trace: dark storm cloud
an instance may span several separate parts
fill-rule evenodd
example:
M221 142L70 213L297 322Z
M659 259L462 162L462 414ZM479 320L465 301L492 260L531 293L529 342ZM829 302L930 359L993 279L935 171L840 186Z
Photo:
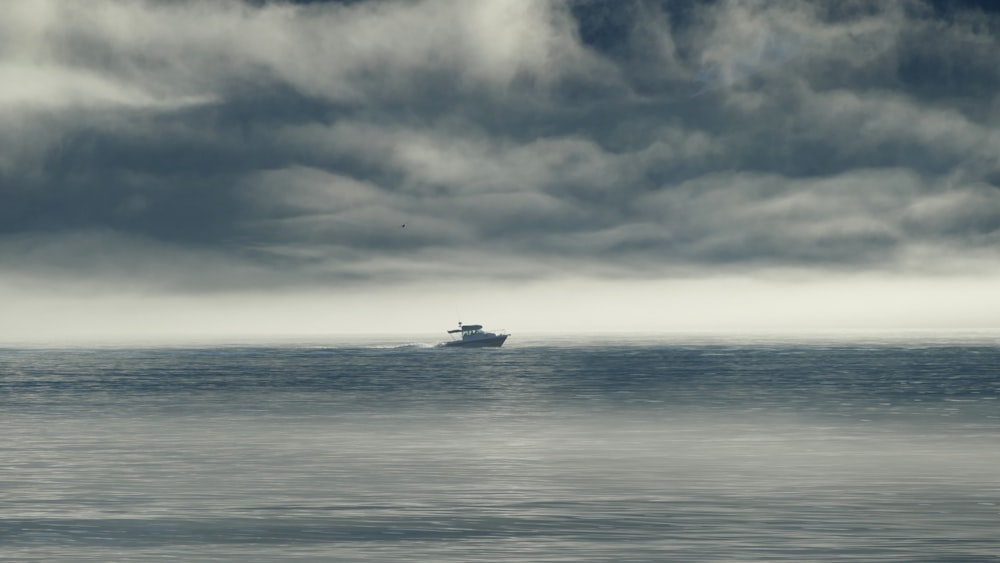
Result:
M841 269L945 269L991 260L1000 234L1000 17L972 3L872 2L457 2L428 0L423 2L255 2L35 3L4 7L0 64L0 239L6 276L126 280L130 283L215 288L467 275L527 277L563 272L644 276L695 270L782 266Z

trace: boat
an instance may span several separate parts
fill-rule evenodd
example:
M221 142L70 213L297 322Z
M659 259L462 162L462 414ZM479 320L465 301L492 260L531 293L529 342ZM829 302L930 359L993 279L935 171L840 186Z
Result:
M454 335L461 334L459 338L444 342L438 345L444 347L501 347L509 335L502 332L498 333L488 332L483 330L483 326L478 324L470 324L464 325L461 322L458 329L447 330L449 334Z

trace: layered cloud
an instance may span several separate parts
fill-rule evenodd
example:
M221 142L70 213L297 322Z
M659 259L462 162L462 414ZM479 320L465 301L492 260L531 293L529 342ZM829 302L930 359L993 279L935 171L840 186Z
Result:
M0 260L4 278L21 283L78 283L209 291L290 286L336 286L460 275L474 278L532 279L568 275L649 278L723 272L815 271L973 274L994 268L1000 233L1000 17L973 6L904 2L620 2L503 0L476 2L121 2L108 0L83 3L44 1L4 5L0 26Z

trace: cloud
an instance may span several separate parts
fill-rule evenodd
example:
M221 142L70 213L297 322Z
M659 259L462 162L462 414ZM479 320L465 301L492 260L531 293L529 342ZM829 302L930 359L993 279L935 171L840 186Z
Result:
M904 3L845 3L826 5L795 1L773 2L745 1L727 1L718 3L706 10L709 25L706 33L695 38L700 68L698 76L705 89L734 89L753 92L761 89L761 82L772 81L780 87L789 79L817 84L829 84L832 77L839 83L856 79L871 80L867 73L892 70L884 65L894 55L905 27L916 22L907 19Z
M389 283L455 276L535 280L561 275L649 278L798 269L819 272L963 273L987 270L995 263L1000 211L999 17L956 9L943 16L925 2L852 2L826 6L797 1L627 2L615 5L582 1L258 2L37 2L7 6L0 22L0 188L0 242L7 279L187 291Z

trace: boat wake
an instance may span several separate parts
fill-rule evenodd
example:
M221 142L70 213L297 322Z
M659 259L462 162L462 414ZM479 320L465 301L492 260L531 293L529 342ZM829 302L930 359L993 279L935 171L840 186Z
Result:
M379 345L368 346L370 349L393 350L429 349L435 348L436 344L420 343L412 343Z

